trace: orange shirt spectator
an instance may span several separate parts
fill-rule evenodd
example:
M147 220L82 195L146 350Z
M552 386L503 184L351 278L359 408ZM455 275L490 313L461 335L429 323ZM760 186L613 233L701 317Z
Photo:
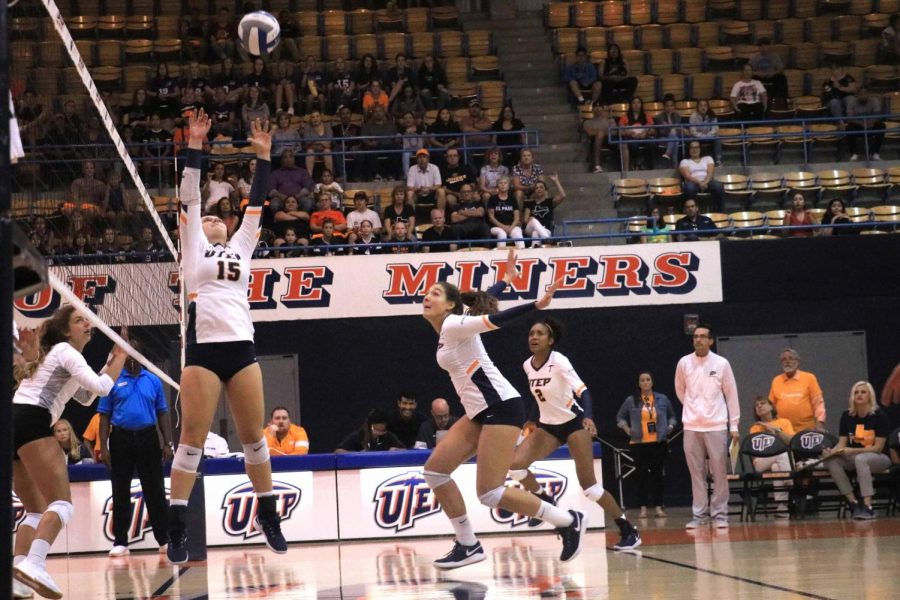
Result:
M787 436L792 437L795 433L791 422L785 418L776 418L766 423L775 428L781 429ZM750 434L761 433L768 431L765 427L758 423L752 425L749 431Z
M91 419L82 436L82 439L92 447L95 461L99 461L99 459L101 444L99 432L100 418L100 413L95 413Z
M801 371L797 368L799 364L799 355L791 349L785 349L780 356L784 373L773 378L768 397L775 407L780 418L789 420L795 432L817 428L824 429L826 416L823 394L816 377L812 373Z
M272 455L304 455L309 453L309 442L307 434L303 427L290 423L290 416L287 408L280 406L272 410L270 422L265 432L266 441Z
M370 90L364 94L362 103L364 111L367 115L372 110L375 105L380 105L387 111L389 107L389 96L386 92L382 90L380 82L376 80L370 84Z

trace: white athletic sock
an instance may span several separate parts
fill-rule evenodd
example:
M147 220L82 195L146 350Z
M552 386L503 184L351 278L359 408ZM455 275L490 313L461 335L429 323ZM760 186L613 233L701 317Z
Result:
M40 539L35 539L32 543L29 553L28 553L27 558L30 562L43 568L51 545L47 541Z
M21 562L26 559L26 555L15 555L13 559L13 566L17 565Z
M477 539L474 533L471 522L466 514L460 516L455 518L450 518L450 520L454 530L456 538L460 543L466 546L471 546L477 543Z
M553 505L545 501L541 501L541 506L538 512L535 516L550 523L556 527L566 527L572 524L574 517L568 511Z
M170 506L188 506L188 500L184 499L186 500L175 499L174 498L169 501Z

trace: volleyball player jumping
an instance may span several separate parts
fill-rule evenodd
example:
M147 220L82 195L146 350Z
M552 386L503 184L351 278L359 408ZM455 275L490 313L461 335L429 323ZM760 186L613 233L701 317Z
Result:
M22 502L27 514L17 533L14 577L47 598L57 599L62 597L62 592L47 572L44 563L51 545L73 515L67 465L52 429L70 398L88 406L97 395L106 395L111 391L128 355L115 345L106 365L99 375L93 372L81 353L90 339L92 330L90 322L70 305L58 309L40 328L38 359L25 366L24 379L20 382L13 399L13 422L14 448L13 479L14 491ZM17 590L17 597L26 596Z
M583 513L575 511L565 511L521 489L504 485L525 416L522 398L495 366L485 351L480 334L500 327L515 318L549 306L560 281L554 282L539 301L513 307L497 312L497 295L504 289L516 272L514 251L510 250L506 276L487 292L460 292L456 286L444 281L432 285L423 301L423 314L438 334L437 363L449 374L466 414L454 424L426 462L423 475L452 523L456 539L452 550L432 563L439 569L452 569L484 560L486 556L467 516L465 502L450 474L461 464L477 453L476 487L480 503L493 509L499 507L516 513L538 517L555 525L563 541L562 561L572 560L580 550L586 526Z
M254 334L247 296L251 259L260 235L260 221L270 169L271 138L267 122L254 121L251 125L251 136L248 140L256 152L257 168L250 193L250 201L241 225L229 241L224 223L216 216L201 217L200 172L202 147L211 126L210 119L201 108L189 120L190 134L185 167L181 187L181 200L184 205L181 215L182 264L189 307L186 334L186 359L181 380L183 425L171 472L168 559L179 565L188 560L186 523L185 514L206 438L214 417L223 383L245 458L246 471L257 496L257 516L253 524L264 534L268 548L278 553L287 552L287 544L282 534L273 489L269 450L263 433L264 409L262 374L255 355Z
M614 548L618 550L632 549L641 545L641 538L638 531L628 520L614 499L596 480L593 463L592 436L596 434L596 426L591 418L592 400L587 388L574 369L568 358L554 349L563 336L562 323L548 316L540 320L531 327L528 338L529 346L532 356L524 362L523 367L529 382L529 388L537 403L540 413L539 421L535 429L516 450L510 475L542 500L553 503L553 499L546 494L528 468L534 461L543 459L563 444L568 444L570 454L575 461L577 477L586 497L600 505L608 515L612 515L619 529L621 538ZM541 522L533 518L528 525L535 526Z

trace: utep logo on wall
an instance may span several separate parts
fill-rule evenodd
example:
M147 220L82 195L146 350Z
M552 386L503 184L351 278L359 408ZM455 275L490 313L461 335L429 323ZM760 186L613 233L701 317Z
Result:
M424 478L421 471L410 471L390 478L378 485L375 491L373 501L375 505L375 522L381 529L392 529L397 532L413 527L415 521L436 513L440 511L441 507L436 497Z
M128 543L141 542L152 529L149 515L140 484L131 488L130 492L132 512L128 532ZM104 517L103 534L110 541L115 541L113 513L113 499L110 495L104 503L103 513ZM165 495L168 500L170 490L165 488Z
M12 495L13 523L13 532L17 531L18 527L24 520L27 514L27 512L23 504L16 494L14 492Z
M752 448L755 452L762 452L773 445L775 442L774 436L768 435L758 435L753 438L751 442Z
M805 450L812 450L821 445L824 439L824 434L817 432L808 432L800 435L800 445Z
M261 534L254 524L258 506L258 501L251 483L241 483L224 494L222 505L223 513L223 528L226 534L235 537L241 537L246 540ZM273 491L276 496L276 509L282 520L287 520L300 503L302 492L299 488L290 484L278 481L273 481Z
M567 477L559 473L550 470L532 467L531 470L544 492L558 502L566 490L568 483ZM511 528L517 527L525 524L530 520L529 516L513 513L501 508L495 508L490 511L491 518L496 522L502 524L509 524ZM508 487L522 487L520 483L513 479L508 477L505 483Z

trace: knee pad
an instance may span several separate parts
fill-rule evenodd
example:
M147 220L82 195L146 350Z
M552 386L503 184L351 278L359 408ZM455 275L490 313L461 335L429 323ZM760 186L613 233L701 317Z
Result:
M179 444L175 453L171 468L184 472L193 474L197 472L202 456L203 450L199 448L194 447L183 444Z
M510 469L508 472L508 476L515 480L520 482L526 478L529 473L528 469Z
M254 465L267 463L270 459L270 455L268 446L265 437L264 437L254 443L248 444L242 444L245 464Z
M28 512L25 518L22 522L20 526L27 526L36 529L42 517L42 513L38 513Z
M501 485L479 496L480 503L491 508L497 508L499 505L502 497L507 488Z
M47 511L50 512L55 512L59 518L64 528L74 515L74 507L71 502L65 501L54 501L49 504Z
M602 485L599 483L597 483L584 490L584 495L589 499L594 502L599 501L606 492Z
M423 476L430 488L433 490L450 482L452 477L448 474L440 473L427 470L423 472Z

